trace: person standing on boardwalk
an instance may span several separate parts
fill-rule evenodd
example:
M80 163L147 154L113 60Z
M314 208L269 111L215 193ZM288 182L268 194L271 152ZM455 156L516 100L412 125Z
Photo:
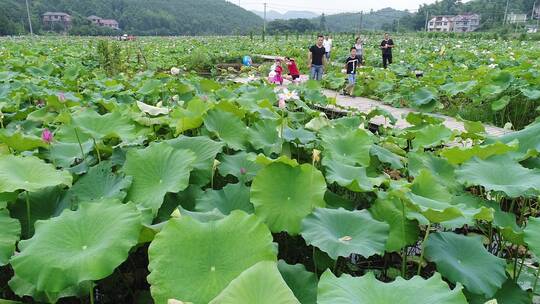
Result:
M361 60L360 56L357 55L357 50L354 46L350 50L350 56L346 59L345 64L345 68L348 78L348 84L346 88L345 89L345 93L352 95L353 90L356 83L356 76L358 67L361 66Z
M382 51L383 66L386 70L388 64L392 64L392 48L394 47L394 43L392 39L390 37L388 33L384 33L384 40L381 42L380 47Z
M355 41L355 43L353 47L356 49L356 54L359 58L360 60L361 65L363 62L364 56L363 58L364 53L363 52L363 48L364 42L360 36L358 36Z
M326 62L325 54L326 52L325 48L323 45L323 35L318 35L316 44L309 48L308 61L308 67L310 70L310 79L319 81L322 80L323 73Z
M331 36L326 36L323 42L323 45L325 49L325 54L327 62L328 61L330 61L331 52L332 46L332 40Z

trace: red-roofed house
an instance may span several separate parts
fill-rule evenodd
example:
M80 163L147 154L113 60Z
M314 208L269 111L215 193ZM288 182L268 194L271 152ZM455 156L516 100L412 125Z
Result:
M112 19L104 19L100 17L93 15L86 18L91 21L94 24L100 26L107 27L118 30L119 28L119 24L116 20Z

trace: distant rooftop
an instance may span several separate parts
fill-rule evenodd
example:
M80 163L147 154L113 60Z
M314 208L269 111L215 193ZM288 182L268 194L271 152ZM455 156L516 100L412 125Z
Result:
M42 15L45 16L69 16L69 14L62 12L46 12Z

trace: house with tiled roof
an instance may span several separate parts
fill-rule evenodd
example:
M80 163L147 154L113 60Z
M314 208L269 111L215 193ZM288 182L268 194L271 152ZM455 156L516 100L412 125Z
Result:
M67 25L71 24L72 18L69 14L62 12L45 12L42 16L43 23L46 25L50 25L53 23L60 23L66 25Z
M93 23L95 25L99 26L106 27L118 30L119 28L119 24L116 20L112 19L104 19L98 16L93 15L86 18Z

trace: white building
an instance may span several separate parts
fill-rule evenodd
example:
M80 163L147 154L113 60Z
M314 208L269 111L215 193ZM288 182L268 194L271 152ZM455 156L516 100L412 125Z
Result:
M479 28L480 24L480 15L476 14L462 14L457 16L453 15L434 16L428 23L428 31L433 32L470 32L474 31Z
M430 20L428 24L428 31L433 32L448 32L452 31L453 27L453 16L436 16Z
M510 13L512 14L508 14L506 18L506 23L514 24L517 23L525 23L527 20L527 14L520 14Z

